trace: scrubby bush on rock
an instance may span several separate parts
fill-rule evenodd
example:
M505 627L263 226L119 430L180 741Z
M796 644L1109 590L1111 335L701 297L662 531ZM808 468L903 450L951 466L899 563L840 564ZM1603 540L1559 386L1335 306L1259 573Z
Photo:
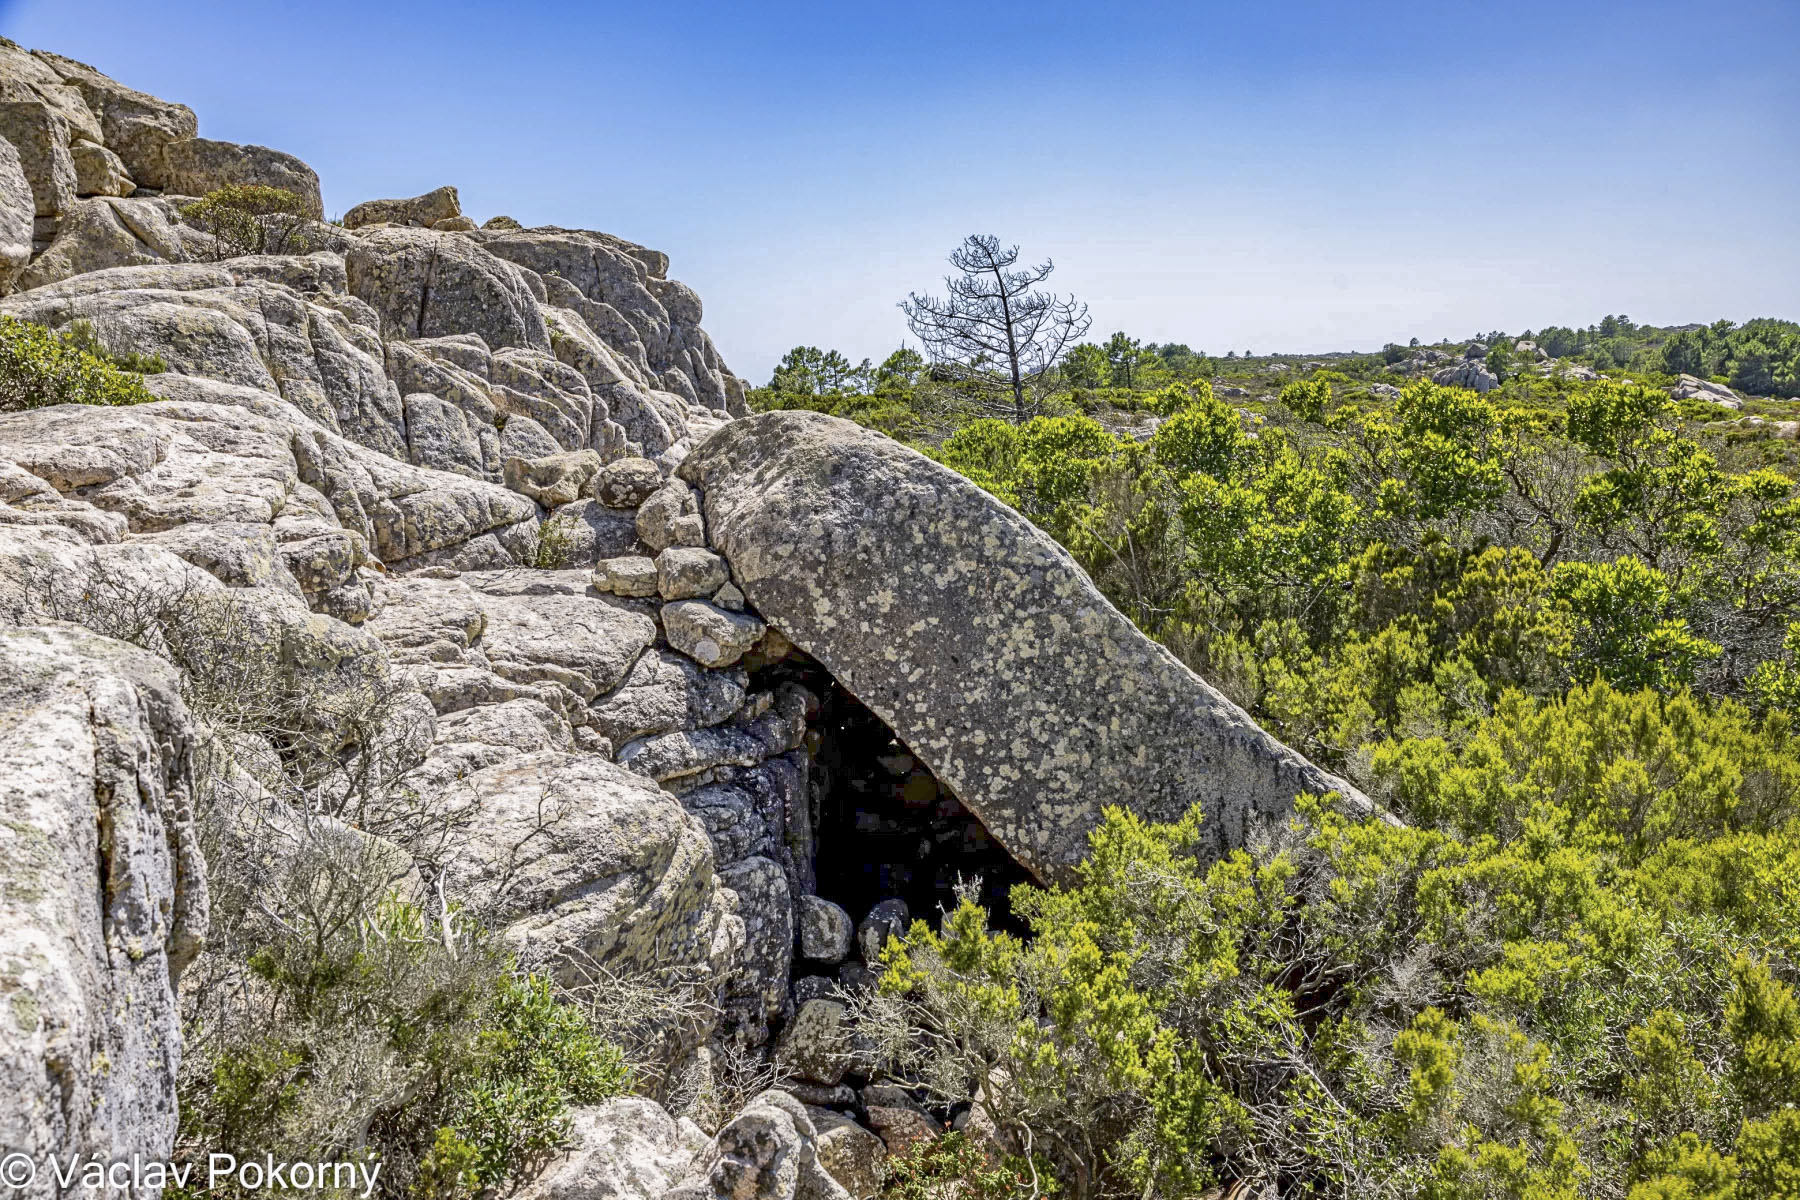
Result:
M156 398L144 387L140 374L164 368L160 361L139 355L115 360L96 345L90 331L79 328L63 335L0 313L0 412L15 412L58 404L123 405L147 402Z
M1016 1160L1002 1164L992 1161L990 1151L963 1132L951 1132L916 1143L905 1153L885 1159L888 1177L881 1193L882 1200L1030 1200L1058 1192L1054 1179L1033 1175L1029 1164Z
M304 229L308 216L306 203L296 194L285 189L257 184L233 184L217 189L180 209L184 222L212 238L210 258L221 260L256 254L303 254L310 248Z

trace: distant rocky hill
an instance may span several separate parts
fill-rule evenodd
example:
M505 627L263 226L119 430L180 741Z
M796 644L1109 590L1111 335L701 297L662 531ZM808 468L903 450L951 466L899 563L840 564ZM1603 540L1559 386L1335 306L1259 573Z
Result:
M785 1064L787 1089L731 1104L711 1141L648 1100L616 1100L576 1121L577 1146L534 1186L547 1195L587 1195L566 1180L628 1174L627 1195L831 1196L866 1185L884 1146L846 1113L903 1142L919 1121L826 1053L844 1011L828 990L865 988L886 936L944 896L961 868L1063 878L1105 803L1170 818L1203 801L1218 847L1234 844L1305 791L1355 791L1280 744L1121 617L1051 540L965 480L892 442L810 412L747 416L743 389L701 327L702 304L660 253L606 234L464 217L455 190L364 203L326 224L315 173L290 153L199 138L196 115L61 56L0 45L0 317L81 337L96 353L144 367L145 404L26 406L0 414L0 985L13 1020L0 1024L0 1144L36 1154L168 1155L193 971L232 974L221 897L251 912L278 909L295 842L384 864L383 887L438 915L477 914L523 965L574 986L593 969L679 984L697 1001L652 1031L668 1102L701 1093L727 1050ZM285 254L238 254L187 214L200 198L244 186L297 196Z

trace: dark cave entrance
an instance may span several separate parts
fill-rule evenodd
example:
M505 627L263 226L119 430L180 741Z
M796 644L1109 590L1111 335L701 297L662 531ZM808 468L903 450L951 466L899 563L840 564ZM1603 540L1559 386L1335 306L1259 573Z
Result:
M1012 914L1009 896L1014 885L1032 880L978 819L882 721L809 656L797 652L758 673L758 688L792 679L820 698L818 713L809 720L810 782L817 895L838 904L859 924L875 904L894 897L905 901L913 917L937 925L942 911L955 907L958 880L979 881L979 901L990 913L990 927L1023 934L1023 925Z

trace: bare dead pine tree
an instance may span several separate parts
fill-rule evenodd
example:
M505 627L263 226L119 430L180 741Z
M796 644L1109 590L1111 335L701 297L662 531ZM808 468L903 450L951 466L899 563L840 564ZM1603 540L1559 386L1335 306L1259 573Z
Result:
M1036 289L1055 269L1050 259L1035 267L1016 269L1019 247L1002 247L997 237L971 234L949 257L960 275L946 276L947 298L911 294L901 304L913 334L921 340L935 367L966 387L983 407L1009 412L1014 422L1022 422L1035 410L1038 388L1069 347L1085 335L1091 324L1085 304Z

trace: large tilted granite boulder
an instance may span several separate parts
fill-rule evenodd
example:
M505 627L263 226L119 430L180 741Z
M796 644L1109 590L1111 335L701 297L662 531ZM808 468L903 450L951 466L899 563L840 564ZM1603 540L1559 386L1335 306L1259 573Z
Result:
M1049 537L966 479L898 443L843 420L808 412L773 412L729 423L694 450L679 473L701 491L711 541L730 561L735 579L757 610L889 724L1018 859L1041 878L1058 878L1081 857L1103 806L1116 804L1164 821L1202 803L1216 848L1241 844L1255 818L1285 814L1298 793L1336 791L1363 802L1348 783L1319 769L1260 729L1243 711L1133 627Z
M0 1146L40 1163L45 1155L113 1162L166 1157L176 1130L175 1076L182 1048L174 981L204 936L207 910L204 870L192 823L190 758L197 740L173 667L142 651L73 626L0 628L0 929ZM14 1195L57 1195L53 1179L43 1177Z

